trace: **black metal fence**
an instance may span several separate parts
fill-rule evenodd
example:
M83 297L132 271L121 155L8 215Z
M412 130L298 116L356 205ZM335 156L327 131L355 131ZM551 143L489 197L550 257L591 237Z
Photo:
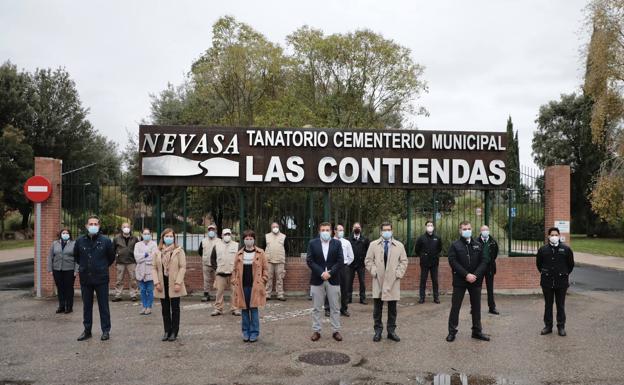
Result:
M395 237L405 243L408 250L413 250L416 238L423 233L427 219L433 221L446 249L451 242L459 236L458 226L461 221L468 220L473 224L473 233L477 235L481 224L489 224L491 234L498 240L503 255L533 255L544 240L543 179L538 171L526 169L516 170L518 183L505 190L488 191L468 190L337 189L266 188L256 187L241 188L203 187L140 187L132 175L121 173L117 176L102 178L90 172L90 168L66 167L63 177L62 193L62 224L71 228L76 235L83 232L87 215L94 214L100 215L103 233L111 235L117 232L123 222L130 222L137 234L146 226L158 234L165 228L170 227L176 231L179 241L189 253L195 251L206 232L207 224L215 222L219 229L231 228L236 235L248 228L256 231L260 246L264 245L264 233L270 232L270 223L278 222L286 235L288 255L295 256L304 253L308 241L317 234L317 226L321 221L343 224L348 234L354 222L361 222L365 236L379 238L379 223L389 221L393 224Z

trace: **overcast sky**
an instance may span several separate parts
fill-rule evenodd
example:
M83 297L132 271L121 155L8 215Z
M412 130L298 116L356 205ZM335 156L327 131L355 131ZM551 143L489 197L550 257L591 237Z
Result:
M430 117L416 117L413 122L422 129L501 131L505 129L507 117L511 114L515 129L519 130L521 164L532 165L531 141L539 106L566 93L577 91L582 81L584 63L579 52L587 37L582 32L584 0L489 1L319 1L50 1L0 0L0 61L9 60L22 69L64 66L75 81L84 106L90 109L89 118L97 130L120 143L126 138L125 130L137 131L139 122L149 117L149 94L161 91L168 82L180 84L196 58L210 46L212 25L220 16L231 15L252 26L271 40L284 45L285 35L306 24L332 34L368 28L410 48L414 61L425 66L424 77L430 89L417 103L429 109Z

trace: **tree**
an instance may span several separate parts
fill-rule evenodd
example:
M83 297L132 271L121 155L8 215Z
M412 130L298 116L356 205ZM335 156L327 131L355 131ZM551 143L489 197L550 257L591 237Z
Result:
M541 106L536 122L538 127L534 135L532 144L534 160L538 166L543 167L561 164L570 165L572 172L572 184L571 207L573 232L585 232L591 235L597 217L592 212L588 197L601 164L606 158L605 149L593 142L590 124L593 103L591 99L585 96L572 93L568 95L563 94L560 99Z
M521 182L518 139L517 132L514 133L512 119L509 115L507 122L507 128L506 126L508 140L507 151L507 168L509 171L508 188L514 191L514 198L516 201L520 201L524 198L525 192Z

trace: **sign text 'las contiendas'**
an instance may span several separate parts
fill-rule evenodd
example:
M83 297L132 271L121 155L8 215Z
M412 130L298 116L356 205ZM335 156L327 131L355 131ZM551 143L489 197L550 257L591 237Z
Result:
M505 188L507 178L506 159L507 136L504 132L419 131L413 130L295 129L232 128L188 126L140 126L139 152L142 185L217 186L353 187L378 188L455 188L500 189Z

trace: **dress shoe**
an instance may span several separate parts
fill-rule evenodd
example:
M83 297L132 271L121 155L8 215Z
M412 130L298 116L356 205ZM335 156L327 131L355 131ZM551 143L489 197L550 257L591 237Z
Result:
M330 317L330 310L325 310L325 317Z
M564 336L568 335L567 334L564 327L558 327L558 335L563 337Z
M338 332L334 332L332 336L334 339L335 340L339 342L343 340L343 339L340 333Z
M551 334L553 330L552 327L545 327L541 330L540 334L543 335Z
M91 338L92 336L91 332L85 330L77 339L77 341L83 341Z
M61 307L59 307L58 309L57 307L56 314L64 313L65 312L65 308Z
M321 337L320 333L318 332L314 332L311 337L311 341L315 342L319 340Z
M425 300L424 298L420 298L418 302L418 304L422 304L426 301Z
M381 331L376 331L374 335L373 340L375 342L379 342L381 339L382 335Z
M103 332L103 334L101 336L101 341L105 341L110 339L110 335L109 332Z
M131 301L136 302L137 301L137 297L136 296L132 296L134 297L131 297Z
M490 309L489 312L491 314L498 315L500 314L498 310L495 307L494 309Z
M201 302L208 302L210 299L210 297L208 293L206 292L204 292L203 295L202 299L201 297Z
M389 332L387 336L387 338L393 341L398 342L400 341L400 339L398 335L394 332Z
M168 337L168 341L172 342L177 340L177 335L178 334L174 333L172 334Z
M435 298L434 301L434 303L439 304L440 304L440 302L439 298Z
M363 300L360 300L360 304L365 305L369 304L368 303L365 299L361 299Z
M352 302L352 298L349 298L348 301L349 304L353 303Z
M455 334L451 333L450 332L446 338L446 341L449 342L453 342L455 340L456 336Z
M348 317L350 317L350 312L347 310L342 311L340 312L341 316Z
M110 301L113 302L117 302L122 301L122 298L120 297L115 297Z
M69 308L66 308L64 312L65 314L69 314L73 312L73 309L71 307L67 307Z
M161 341L168 341L170 334L171 333L166 332L163 334L163 338L162 336Z
M476 333L472 333L471 337L474 339L480 340L483 341L490 341L490 337L489 336L482 333L483 332L478 332Z

